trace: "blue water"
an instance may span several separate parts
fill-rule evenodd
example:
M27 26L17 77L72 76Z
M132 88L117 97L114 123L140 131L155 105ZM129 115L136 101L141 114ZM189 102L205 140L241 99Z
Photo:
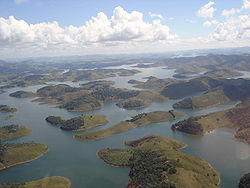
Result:
M0 104L6 104L17 108L18 112L14 113L15 118L5 121L4 118L10 114L0 113L0 126L14 123L27 126L27 128L32 129L32 134L12 141L10 142L29 142L33 141L47 144L50 150L47 154L37 160L0 171L0 183L7 182L24 182L42 178L48 176L64 176L72 180L72 188L85 187L97 188L114 187L125 187L128 180L129 169L123 168L110 167L97 158L96 153L99 149L110 147L111 148L117 148L126 147L122 144L126 141L139 138L149 134L156 134L173 138L188 144L187 148L183 149L183 152L203 159L209 162L221 175L221 187L226 188L237 187L239 179L243 174L250 171L250 147L243 143L232 140L234 132L230 129L224 128L214 131L205 136L198 136L177 132L171 131L171 124L193 115L203 115L208 113L225 109L231 108L236 104L229 104L198 111L184 111L188 115L178 120L153 124L135 129L119 134L112 135L99 141L87 142L78 141L73 139L75 133L63 131L57 127L52 126L46 123L45 118L50 115L56 115L64 117L65 119L74 117L83 114L78 112L68 112L63 109L53 108L53 105L41 105L30 101L33 99L18 99L7 96L11 93L18 90L35 91L43 86L34 86L30 87L9 89L6 93L0 95ZM118 108L114 102L106 103L104 108L87 113L105 114L110 122L109 124L88 131L106 128L141 112L148 112L158 110L170 110L176 101L175 99L164 103L154 103L150 106L141 110L126 110ZM155 68L153 72L161 72L160 77L172 77L174 71ZM132 79L142 78L153 74L151 70L135 76ZM125 84L117 86L122 87L131 88L131 85L125 83L121 79L128 80L132 78L119 77L120 81Z

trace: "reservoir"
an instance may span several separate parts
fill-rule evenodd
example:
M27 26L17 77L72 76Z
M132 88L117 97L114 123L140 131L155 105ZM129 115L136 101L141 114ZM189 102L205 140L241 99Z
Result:
M205 160L211 164L221 175L221 188L233 188L237 187L240 177L244 174L250 172L250 146L241 142L232 140L234 132L232 129L222 128L212 132L204 136L197 136L179 132L173 132L171 129L171 124L191 116L204 115L213 112L234 107L235 104L222 105L204 110L194 111L179 111L188 114L185 117L172 121L151 124L147 126L141 127L119 134L112 135L104 139L86 142L74 140L73 137L76 133L64 131L57 127L52 126L45 122L45 118L50 115L63 117L65 119L71 118L83 114L89 114L93 113L106 115L110 123L108 124L88 131L106 128L127 119L139 113L160 110L171 110L173 104L179 100L173 100L163 103L154 103L150 106L146 108L138 110L127 110L118 108L115 102L106 103L103 109L82 113L78 112L69 112L63 109L55 108L51 105L41 105L30 101L33 99L20 99L9 97L10 93L20 90L31 91L35 91L44 86L30 86L32 87L8 89L6 93L0 94L0 104L5 104L18 109L18 112L14 113L15 118L5 121L4 119L8 114L0 113L0 126L11 124L16 124L25 125L28 129L32 129L32 134L9 142L38 142L46 144L50 150L47 154L37 160L0 171L0 183L11 182L24 182L38 179L49 176L64 176L68 178L72 181L72 188L84 187L99 188L108 188L112 187L119 188L124 188L129 179L129 169L112 167L105 164L96 156L97 150L105 148L122 148L125 141L133 140L151 134L155 134L169 137L181 141L189 146L181 151ZM171 78L175 74L174 70L166 69L159 67L151 68L135 68L142 71L134 76L124 77L111 77L104 80L112 80L116 82L115 87L134 89L127 81L133 79L143 81L145 77L151 76L155 76L159 78ZM73 83L69 82L65 84L73 84L78 87L80 83Z

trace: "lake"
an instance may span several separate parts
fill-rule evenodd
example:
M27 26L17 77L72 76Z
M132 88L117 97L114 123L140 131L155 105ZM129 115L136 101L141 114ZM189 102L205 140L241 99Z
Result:
M126 187L126 184L129 179L129 169L112 167L104 164L96 155L97 150L104 148L122 148L125 141L136 139L151 134L156 134L173 138L189 145L181 151L203 159L209 162L221 175L221 188L227 188L236 187L241 176L250 171L250 146L241 142L232 140L234 132L232 129L222 128L212 132L204 136L197 136L179 132L173 132L171 129L171 124L190 116L207 114L211 112L217 111L234 107L235 104L222 105L204 110L194 111L179 111L186 112L187 116L174 121L151 124L150 125L138 128L120 134L112 135L102 140L85 142L74 140L73 137L76 133L64 131L57 127L52 126L45 122L45 118L50 115L61 116L66 119L77 116L84 113L76 112L68 112L64 109L52 108L52 105L41 105L31 102L31 99L18 99L7 96L11 93L18 90L35 91L43 86L30 86L32 87L8 89L6 93L0 95L0 104L6 104L17 108L18 112L14 113L15 118L5 121L4 119L8 114L0 113L0 125L15 124L25 125L32 130L32 134L9 142L29 142L34 141L46 144L50 150L47 154L37 160L0 171L0 183L7 182L22 182L36 180L48 176L64 176L68 178L72 181L72 188L84 187L99 188L114 187L118 188ZM89 112L83 114L95 113L100 114L105 114L111 123L88 131L106 128L141 112L148 112L158 110L171 110L173 105L177 100L172 100L164 103L154 103L150 106L144 109L138 110L125 110L117 107L115 102L106 103L104 108ZM158 67L149 69L135 68L142 71L134 76L109 78L104 80L111 80L116 81L115 87L132 89L132 85L126 82L131 79L143 80L144 77L151 76L155 76L159 78L172 78L174 71ZM76 86L80 83L72 83Z

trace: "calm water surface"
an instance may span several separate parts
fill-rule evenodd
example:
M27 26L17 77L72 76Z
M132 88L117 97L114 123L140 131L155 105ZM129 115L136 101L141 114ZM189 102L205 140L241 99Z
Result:
M74 133L63 131L57 127L52 126L46 123L45 118L50 115L62 116L66 119L80 115L83 113L69 112L63 109L51 108L54 106L48 105L41 105L31 102L31 99L18 99L7 96L12 92L19 90L35 91L43 86L31 86L33 87L9 89L6 93L0 95L0 104L6 104L18 108L18 112L14 113L16 117L7 121L3 120L8 114L0 113L0 126L14 123L18 124L25 125L32 130L32 134L12 141L10 142L30 142L32 141L44 143L49 146L50 152L37 160L0 171L0 183L7 182L20 182L29 181L49 176L64 176L69 178L72 182L72 188L85 187L97 188L114 187L125 187L128 180L129 169L123 168L110 167L97 158L96 153L99 149L110 147L120 148L125 146L123 145L124 141L136 139L149 134L156 134L173 138L188 144L187 148L183 149L183 152L207 160L221 175L221 187L226 188L237 187L239 178L245 173L250 172L250 147L243 143L231 140L234 133L232 129L223 128L215 131L205 136L196 136L178 132L171 131L171 124L180 120L152 124L147 126L134 129L124 133L113 135L101 140L92 142L84 142L73 140ZM91 113L105 114L110 122L109 124L88 131L106 128L141 112L148 112L156 110L168 110L172 109L172 105L177 100L172 100L165 103L154 103L150 107L140 110L126 110L118 108L115 104L115 102L107 103L104 108L90 112L84 114ZM143 77L154 75L160 78L171 77L175 71L158 68L138 69L144 71L132 77L126 77L110 78L117 82L115 86L122 87L131 88L131 84L124 83L131 79L138 79L142 81ZM220 110L231 108L235 104L229 104L198 111L184 111L188 115L180 119L184 119L193 115L201 115ZM73 83L76 85L80 83Z

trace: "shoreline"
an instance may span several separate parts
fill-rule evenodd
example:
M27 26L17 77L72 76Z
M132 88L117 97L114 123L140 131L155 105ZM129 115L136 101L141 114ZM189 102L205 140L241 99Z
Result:
M109 166L115 167L118 168L131 168L128 166L122 166L111 164L107 162L99 156L99 152L102 150L98 150L96 153L96 155L98 158L99 159L102 161L103 161L103 163Z
M3 168L0 168L0 172L2 170L4 170L11 167L22 164L28 163L40 158L44 155L50 151L48 147L46 145L47 149L46 151L42 153L38 156L32 159L24 161L19 162L8 166L4 166Z

